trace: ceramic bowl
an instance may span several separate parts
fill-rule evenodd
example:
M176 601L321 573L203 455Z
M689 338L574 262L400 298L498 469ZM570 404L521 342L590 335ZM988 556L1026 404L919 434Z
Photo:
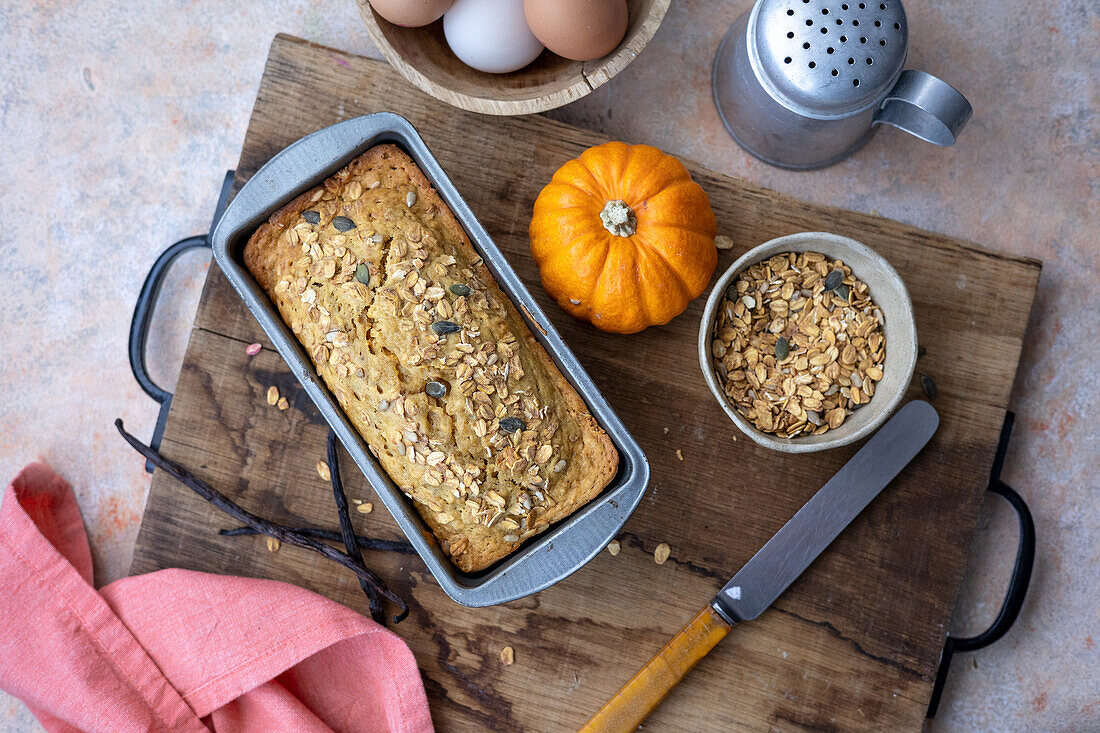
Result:
M616 49L601 59L583 62L566 59L545 51L529 66L508 74L487 74L466 66L451 52L444 38L441 20L423 28L406 28L387 22L370 7L369 0L356 0L370 37L391 65L413 84L431 96L455 107L479 113L498 115L521 115L546 111L582 98L617 75L638 56L658 29L672 0L628 0L629 22L625 37Z
M808 453L847 445L868 436L884 423L899 405L910 383L916 363L918 343L911 299L903 280L887 260L867 246L852 239L825 232L803 232L774 239L748 251L731 265L718 280L709 296L702 318L698 341L700 365L707 383L718 402L740 430L759 445L786 453ZM738 411L723 392L716 374L711 345L715 321L727 288L744 269L781 253L817 251L832 259L839 259L849 266L856 277L867 284L872 298L883 314L886 347L883 379L879 381L872 399L847 418L842 425L823 434L784 439L758 430Z

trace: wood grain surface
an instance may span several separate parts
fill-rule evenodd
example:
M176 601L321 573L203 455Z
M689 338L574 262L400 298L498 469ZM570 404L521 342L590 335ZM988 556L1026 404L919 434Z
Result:
M537 595L494 608L466 609L448 600L416 557L367 554L367 562L411 602L411 617L395 629L411 645L419 663L439 730L575 731L654 654L859 446L808 455L780 455L741 439L701 379L695 345L703 298L667 326L626 337L604 334L563 314L541 290L525 236L533 200L556 168L601 137L542 117L487 118L447 107L414 89L385 64L280 36L273 43L237 171L238 186L278 150L307 133L355 115L388 109L409 117L653 463L650 490L621 535L621 554L603 553L570 578ZM771 609L721 642L647 721L646 731L920 729L1009 395L1040 268L1038 262L1005 257L971 244L878 217L804 203L689 163L735 247L720 254L719 272L749 247L781 234L826 229L865 242L887 257L909 284L925 354L916 369L936 379L941 427L931 444ZM216 268L210 268L162 445L165 453L247 507L277 521L337 527L331 493L314 468L324 454L327 427ZM219 537L232 522L160 472L153 479L131 573L174 567L279 579L307 587L364 612L366 602L352 575L293 547L269 552L262 537ZM398 538L396 526L381 508L354 516L360 532ZM371 491L345 460L349 497L372 501ZM263 393L273 384L291 401L287 412L268 406ZM671 544L672 558L658 566L651 555L658 542ZM515 648L515 664L503 666L498 654L506 644ZM259 356L247 357L244 346L257 340L266 346Z

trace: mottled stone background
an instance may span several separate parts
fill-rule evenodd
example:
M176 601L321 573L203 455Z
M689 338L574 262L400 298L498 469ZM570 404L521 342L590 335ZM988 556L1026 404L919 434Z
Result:
M987 650L957 658L934 730L1100 731L1100 487L1096 422L1100 261L1100 6L1095 0L910 2L911 65L945 77L968 95L977 112L957 147L939 150L893 130L882 131L857 157L824 172L794 173L771 169L744 154L724 133L711 102L708 68L722 33L750 1L677 0L651 46L614 82L553 116L629 141L652 143L726 172L816 202L872 211L1045 263L1013 403L1018 419L1005 477L1030 502L1040 543L1031 593L1016 626L1004 640ZM0 4L0 275L6 302L0 313L0 479L40 455L74 483L92 540L99 584L122 576L128 565L148 484L141 461L117 438L110 423L120 415L139 436L151 433L156 410L131 379L124 349L130 312L141 281L160 250L177 238L206 230L223 172L235 164L269 43L279 31L375 57L352 0L247 2L22 0ZM1003 591L1015 540L1014 517L994 499L987 501L954 631L972 634L991 620ZM184 259L167 288L152 347L152 368L164 383L173 384L207 263L199 254ZM37 727L20 702L0 697L0 731ZM943 287L957 286L948 272Z

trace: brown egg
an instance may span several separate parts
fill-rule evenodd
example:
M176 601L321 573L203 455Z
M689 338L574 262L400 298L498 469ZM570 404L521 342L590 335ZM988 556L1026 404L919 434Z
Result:
M628 23L628 12L626 0L525 0L524 7L528 24L536 37L551 51L566 58L580 61L596 59L605 56L616 48L625 35Z
M455 0L369 0L372 7L382 18L394 24L409 27L418 27L427 25L436 21L450 8Z

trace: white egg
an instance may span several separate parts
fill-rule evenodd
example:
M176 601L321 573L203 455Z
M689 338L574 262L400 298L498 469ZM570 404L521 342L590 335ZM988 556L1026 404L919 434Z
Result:
M517 70L531 63L544 48L527 25L523 0L457 0L444 16L444 33L451 50L466 64L480 71L491 73L505 73Z

